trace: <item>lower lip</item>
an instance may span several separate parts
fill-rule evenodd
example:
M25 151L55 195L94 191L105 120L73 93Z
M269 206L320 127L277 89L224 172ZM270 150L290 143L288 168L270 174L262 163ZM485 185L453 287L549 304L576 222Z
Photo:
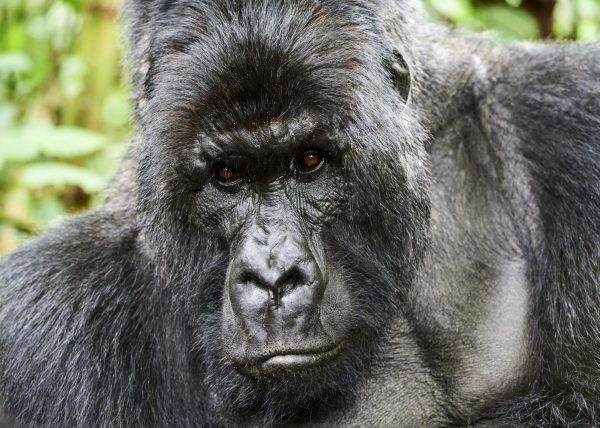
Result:
M315 354L293 354L277 355L270 358L261 364L261 368L263 372L272 372L282 370L290 370L303 368L317 365L338 355L341 352L342 346L338 344L337 346L328 351Z

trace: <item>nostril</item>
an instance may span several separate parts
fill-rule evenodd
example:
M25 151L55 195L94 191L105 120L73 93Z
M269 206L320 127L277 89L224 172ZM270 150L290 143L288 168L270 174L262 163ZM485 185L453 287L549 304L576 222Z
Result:
M257 287L260 288L267 288L265 289L271 288L268 283L261 278L256 272L246 271L240 275L238 283Z
M252 270L247 270L239 274L237 283L270 290L281 289L289 289L304 285L311 286L316 280L311 276L306 274L303 270L296 266L293 266L287 270L281 275L277 275L272 272L267 272L263 274L260 272Z
M296 287L302 285L307 285L311 282L306 274L297 266L293 266L293 267L289 269L277 280L276 285L278 287Z
M279 309L283 304L285 296L293 294L293 290L305 287L312 288L320 280L312 274L311 266L306 267L301 264L294 264L284 271L277 269L253 269L243 268L238 270L231 278L231 284L236 288L238 293L256 293L260 291L261 297L265 291L268 296L268 305L275 309ZM259 293L254 295L258 297Z

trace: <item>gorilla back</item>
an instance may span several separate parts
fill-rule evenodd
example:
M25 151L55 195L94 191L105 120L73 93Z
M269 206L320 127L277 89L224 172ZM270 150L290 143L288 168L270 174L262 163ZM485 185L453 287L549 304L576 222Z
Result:
M180 427L289 425L316 426L592 425L600 422L600 46L515 44L503 46L485 36L467 36L427 22L419 5L409 0L386 1L332 0L128 0L125 13L134 94L136 133L105 207L70 220L1 260L0 399L5 412L25 426Z

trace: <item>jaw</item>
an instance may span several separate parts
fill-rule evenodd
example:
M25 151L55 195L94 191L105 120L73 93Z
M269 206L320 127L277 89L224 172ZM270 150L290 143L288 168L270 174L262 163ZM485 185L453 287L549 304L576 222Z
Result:
M208 395L213 401L212 406L218 411L228 415L234 419L241 419L242 425L250 423L246 418L250 414L254 415L253 423L269 425L291 421L301 417L300 413L309 412L315 415L332 406L343 406L347 403L351 403L359 386L368 375L379 341L374 330L357 329L348 331L343 342L310 353L306 347L299 351L271 353L257 365L256 360L238 360L236 365L228 354L226 339L213 330L211 337L205 335L202 341L207 340L214 346L203 346L202 357L203 372L206 376L202 383L208 388Z

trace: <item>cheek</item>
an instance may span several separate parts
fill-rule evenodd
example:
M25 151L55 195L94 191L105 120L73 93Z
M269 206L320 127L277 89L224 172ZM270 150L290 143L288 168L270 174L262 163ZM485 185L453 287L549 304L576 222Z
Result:
M352 302L350 293L342 273L335 266L331 266L328 270L329 274L328 286L325 290L321 307L321 320L323 327L329 336L334 337L343 337L350 326Z

